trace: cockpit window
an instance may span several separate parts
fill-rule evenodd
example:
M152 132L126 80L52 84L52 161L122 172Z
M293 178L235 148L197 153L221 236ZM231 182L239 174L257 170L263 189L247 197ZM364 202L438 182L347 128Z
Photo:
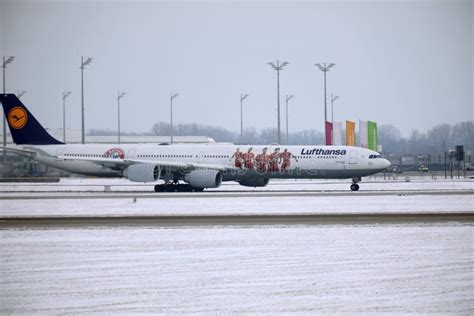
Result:
M369 155L369 159L377 159L382 157L379 155Z

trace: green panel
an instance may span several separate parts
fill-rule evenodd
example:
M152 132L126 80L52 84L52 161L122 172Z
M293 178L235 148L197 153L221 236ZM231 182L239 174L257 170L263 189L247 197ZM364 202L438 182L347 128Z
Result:
M368 149L375 150L376 152L377 148L377 124L374 122L369 121L367 122L368 136Z

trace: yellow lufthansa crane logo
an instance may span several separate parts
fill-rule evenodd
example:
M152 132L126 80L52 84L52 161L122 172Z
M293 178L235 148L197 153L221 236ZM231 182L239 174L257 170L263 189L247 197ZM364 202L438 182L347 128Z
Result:
M15 129L19 129L23 128L26 124L28 119L26 110L21 107L14 107L9 111L8 116L8 121L10 126Z

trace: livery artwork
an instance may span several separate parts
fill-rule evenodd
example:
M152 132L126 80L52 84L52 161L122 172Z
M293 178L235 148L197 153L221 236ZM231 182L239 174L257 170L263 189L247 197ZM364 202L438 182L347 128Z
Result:
M231 160L234 159L234 167L241 169L255 169L260 172L276 172L285 171L289 169L291 165L291 159L295 159L296 162L298 162L297 158L290 152L286 149L282 152L280 152L280 148L275 148L273 153L269 153L267 147L263 148L261 153L254 155L252 146L245 153L240 151L240 148L237 148L236 151L231 158Z
M112 149L108 149L104 154L105 159L106 158L119 159L123 159L125 158L125 154L123 150L120 148L110 148Z
M234 159L234 167L241 169L254 169L260 172L280 172L290 170L292 158L298 163L298 158L285 148L281 153L280 148L276 148L270 153L268 147L264 147L260 153L254 154L252 146L246 152L242 152L239 147L231 157L230 160ZM303 156L313 155L322 156L343 156L347 153L345 149L330 149L314 148L310 149L302 148L300 155Z

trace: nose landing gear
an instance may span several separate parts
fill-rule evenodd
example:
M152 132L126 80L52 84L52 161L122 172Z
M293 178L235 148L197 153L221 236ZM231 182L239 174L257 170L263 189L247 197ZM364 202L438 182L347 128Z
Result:
M359 177L356 177L352 178L352 183L350 187L351 191L358 191L359 189L359 185L357 183L361 181L361 178Z

